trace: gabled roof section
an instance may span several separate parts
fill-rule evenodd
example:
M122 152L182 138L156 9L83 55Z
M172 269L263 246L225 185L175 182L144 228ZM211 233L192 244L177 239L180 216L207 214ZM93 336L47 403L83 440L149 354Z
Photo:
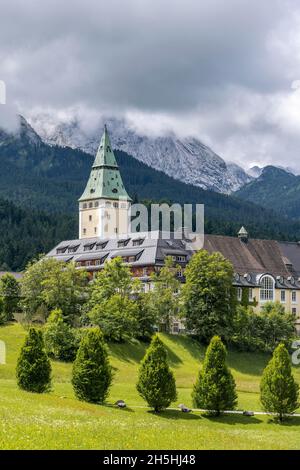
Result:
M131 201L131 200L124 186L122 179L110 141L106 125L104 131L91 171L90 176L85 189L79 201L84 201L105 198L103 199L120 200Z
M244 272L261 273L268 272L274 275L280 275L287 276L289 272L284 262L280 248L279 242L272 240L249 239L247 243L242 243L240 239L236 237L213 235L206 235L205 237L204 248L211 253L215 252L219 252L232 263L236 272Z

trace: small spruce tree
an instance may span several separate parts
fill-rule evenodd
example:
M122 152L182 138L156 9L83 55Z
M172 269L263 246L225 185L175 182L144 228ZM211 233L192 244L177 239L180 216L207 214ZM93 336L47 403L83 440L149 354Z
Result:
M172 372L169 368L167 360L167 352L162 342L157 335L155 335L142 361L139 371L139 376L137 386L138 391L151 408L158 412L168 407L171 402L175 401L177 397L175 380Z
M262 376L260 388L261 392L261 402L265 410L266 411L276 413L281 422L284 418L287 413L293 413L299 405L298 401L299 391L299 387L292 374L290 359L289 354L284 344L279 344L275 350L271 359L265 369Z
M107 347L104 341L103 335L99 327L95 327L88 330L81 340L79 348L73 365L72 382L73 387L76 397L81 400L94 403L103 403L107 396L112 380L112 369L109 362Z
M51 387L51 366L50 361L45 351L45 350L42 332L34 328L30 328L27 336L21 350L17 363L16 373L18 386L24 390L32 392L41 393L49 391Z
M214 336L211 341L207 349L202 369L194 386L192 397L193 401L195 407L208 410L219 416L221 412L227 409L231 410L235 409L237 402L237 397L234 379L229 369L226 364L227 351L219 336Z

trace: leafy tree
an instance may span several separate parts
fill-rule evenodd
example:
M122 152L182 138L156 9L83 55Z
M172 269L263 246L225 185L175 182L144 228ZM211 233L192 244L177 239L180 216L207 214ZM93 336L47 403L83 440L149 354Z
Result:
M136 296L137 309L136 313L137 329L137 339L148 341L152 336L154 332L155 325L157 324L158 318L157 312L153 305L151 292L144 293L140 291Z
M168 365L167 358L167 352L162 342L157 335L155 335L140 365L137 389L139 393L148 404L152 408L157 412L161 411L169 406L171 402L175 401L177 397L175 379L173 374Z
M286 313L283 306L278 302L269 302L264 305L258 314L250 307L246 308L238 306L234 320L230 342L240 350L251 351L255 351L272 352L276 346L282 342L288 347L291 343L295 335L294 317L290 313Z
M234 318L232 332L230 339L230 343L236 348L241 351L265 351L265 345L262 339L262 335L264 330L264 319L250 307L246 308L242 306L238 306Z
M1 296L0 299L0 325L2 325L6 323L7 321L7 316L4 312L4 300Z
M107 347L104 341L103 335L98 327L88 329L82 338L80 344L73 366L72 379L72 383L76 397L81 400L94 403L103 403L107 397L112 380L112 369L109 362Z
M17 312L19 308L20 294L20 287L19 283L12 274L6 273L1 277L0 282L0 295L3 299L3 312L6 316L7 321L12 320L13 318L13 314Z
M234 379L226 364L227 351L219 336L214 336L211 341L207 349L202 369L194 386L192 397L193 397L194 407L201 408L208 410L219 416L222 411L235 409L237 402L237 397Z
M123 341L131 338L137 335L138 321L137 322L138 312L138 306L133 296L134 291L138 292L139 288L139 282L132 279L129 267L124 264L121 258L118 257L106 263L103 269L98 274L96 280L92 283L89 304L89 316L93 324L99 326L106 338L117 341Z
M103 300L102 304L95 305L89 313L89 317L93 325L96 325L100 327L105 337L110 340L118 342L122 342L126 340L129 340L137 335L137 331L138 325L137 321L138 307L135 301L119 294L115 294L108 299Z
M182 289L183 306L185 313L187 329L195 333L201 341L208 342L213 335L219 335L228 340L231 331L236 304L235 300L236 298L234 290L232 286L233 270L232 264L219 253L209 254L206 250L202 250L193 255L185 271L186 282Z
M16 373L18 386L22 389L32 392L41 393L49 391L51 386L51 364L45 350L42 332L34 328L30 328L27 336L21 350L17 363Z
M54 309L61 309L64 317L70 323L75 323L80 314L83 305L86 300L87 290L87 274L84 270L77 270L74 263L65 263L52 258L43 258L39 260L29 264L21 281L21 289L22 305L25 313L28 319L32 319L36 313L38 309L46 307L48 314Z
M158 321L166 327L166 331L170 331L172 318L178 317L179 313L179 299L178 292L181 284L177 276L178 266L175 266L171 256L167 256L165 259L165 263L158 273L154 273L152 276L154 287L150 294L152 301L152 307L157 313Z
M269 362L263 373L260 386L261 394L261 403L266 411L276 413L280 421L282 421L286 414L293 413L298 408L299 404L298 400L299 394L299 386L295 381L292 374L289 354L284 344L280 344L275 350L272 358Z
M62 313L63 312L59 309L51 311L44 329L44 334L45 348L48 355L56 359L67 361L73 361L76 355L77 350L79 346L79 337L75 329L65 322Z

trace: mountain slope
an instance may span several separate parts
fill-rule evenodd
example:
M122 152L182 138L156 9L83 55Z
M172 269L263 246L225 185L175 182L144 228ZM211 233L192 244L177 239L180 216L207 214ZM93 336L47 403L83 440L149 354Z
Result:
M262 171L261 175L235 193L238 197L251 202L259 204L267 208L277 211L279 214L293 218L300 219L300 176L297 176L283 169L271 166L267 166Z
M144 135L135 130L124 120L108 117L105 121L110 131L112 144L115 149L121 150L155 169L162 171L168 175L185 183L228 194L236 190L252 179L242 168L237 165L226 164L224 160L196 138L187 138L181 139L169 132L169 135L156 137ZM74 119L67 122L53 122L48 114L41 114L32 118L30 122L42 137L44 141L53 145L66 146L73 148L78 148L93 155L96 153L104 123L104 119L100 119L94 131L86 131L78 120Z

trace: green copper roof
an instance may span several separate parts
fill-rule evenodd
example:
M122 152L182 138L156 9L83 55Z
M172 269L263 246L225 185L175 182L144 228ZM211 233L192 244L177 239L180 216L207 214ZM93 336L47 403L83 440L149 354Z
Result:
M87 185L79 201L90 200L104 198L118 200L131 200L124 186L111 144L106 126L105 126L103 135L95 158Z
M102 137L100 143L93 165L93 168L107 166L118 167L113 151L111 145L107 129L105 124L104 128L104 132Z

